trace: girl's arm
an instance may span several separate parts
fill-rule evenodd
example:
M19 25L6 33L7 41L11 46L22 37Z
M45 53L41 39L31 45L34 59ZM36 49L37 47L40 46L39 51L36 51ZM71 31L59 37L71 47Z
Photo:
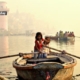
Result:
M37 45L35 45L36 49L39 51L40 51Z
M37 51L41 52L39 48L38 47L39 44L36 40L35 43L35 47L37 50Z

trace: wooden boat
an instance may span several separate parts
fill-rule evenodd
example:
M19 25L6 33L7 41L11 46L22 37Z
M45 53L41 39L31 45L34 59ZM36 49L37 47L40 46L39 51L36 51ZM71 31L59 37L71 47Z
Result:
M75 41L75 37L67 37L68 40Z
M68 40L75 41L75 37L62 37L50 36L46 36L48 37L52 40L56 40L67 41Z
M30 59L23 59L23 57L20 57L14 61L13 62L13 66L16 70L18 77L20 80L71 80L73 75L74 67L76 65L77 61L73 58L69 56L66 54L59 53L53 52L51 52L50 55L47 56L47 58L37 59L32 58ZM33 58L33 52L32 54L28 54L31 55Z

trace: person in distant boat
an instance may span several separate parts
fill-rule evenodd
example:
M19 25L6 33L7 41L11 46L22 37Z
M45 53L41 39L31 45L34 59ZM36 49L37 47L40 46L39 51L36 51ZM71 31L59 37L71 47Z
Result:
M59 37L59 33L57 31L56 35L57 39Z
M62 31L60 29L59 34L59 38L60 36Z
M43 44L44 40L41 32L37 32L35 37L35 41L34 52L40 52L37 54L38 53L34 53L34 58L37 58L39 53L41 53L41 51L40 51L43 46Z
M60 31L59 34L59 38L61 38L62 39L64 35L63 31Z
M50 52L50 49L45 46L49 46L50 40L50 38L49 37L45 37L45 39L43 43L43 46L41 50L41 53L38 54L38 58L47 58L47 56Z
M72 37L72 32L70 32L68 36L71 37Z
M68 32L68 37L70 33L68 30L67 34Z
M73 38L74 36L75 38L74 32L71 33Z
M66 39L68 37L68 33L69 32L65 31L64 36Z

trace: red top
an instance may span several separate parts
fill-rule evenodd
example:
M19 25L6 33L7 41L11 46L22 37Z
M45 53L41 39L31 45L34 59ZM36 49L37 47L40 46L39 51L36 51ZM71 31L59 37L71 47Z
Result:
M40 50L43 46L43 42L44 40L43 39L39 41L37 40L35 40L35 45L34 50Z

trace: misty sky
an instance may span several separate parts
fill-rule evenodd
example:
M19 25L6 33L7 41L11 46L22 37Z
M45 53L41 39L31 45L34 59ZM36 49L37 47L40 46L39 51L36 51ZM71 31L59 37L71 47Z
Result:
M74 31L78 33L79 35L80 31L79 33L80 21L80 0L3 0L7 2L9 9L10 7L10 12L15 12L18 8L19 12L26 12L34 15L36 19L37 18L38 20L42 20L48 23L49 24L48 26L56 28L58 30L62 30L66 31L66 30L70 31Z

